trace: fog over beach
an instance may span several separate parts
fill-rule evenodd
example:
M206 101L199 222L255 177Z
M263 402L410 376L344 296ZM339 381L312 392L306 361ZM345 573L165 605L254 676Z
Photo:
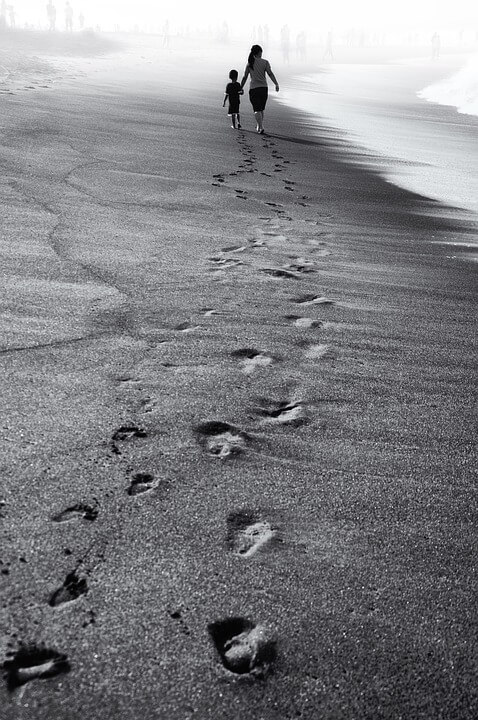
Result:
M0 6L0 250L1 284L0 337L0 609L0 720L292 720L474 720L478 716L476 596L476 384L478 201L478 7L470 2L343 0L322 7L283 1L229 5L213 0L204 3L6 0Z

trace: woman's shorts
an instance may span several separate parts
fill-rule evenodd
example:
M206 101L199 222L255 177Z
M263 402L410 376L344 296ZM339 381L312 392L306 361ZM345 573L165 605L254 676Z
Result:
M268 87L257 87L259 88L250 89L249 94L250 100L253 107L254 112L259 112L264 111L266 106L268 95Z

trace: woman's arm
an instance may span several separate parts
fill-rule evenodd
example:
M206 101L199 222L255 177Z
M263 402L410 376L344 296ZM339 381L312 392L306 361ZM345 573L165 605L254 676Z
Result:
M275 85L276 92L279 92L279 85L275 76L271 68L269 63L267 63L266 69L266 73L268 74L272 81Z
M241 90L242 90L245 84L250 73L250 70L249 65L247 65L244 72L244 75L241 82Z

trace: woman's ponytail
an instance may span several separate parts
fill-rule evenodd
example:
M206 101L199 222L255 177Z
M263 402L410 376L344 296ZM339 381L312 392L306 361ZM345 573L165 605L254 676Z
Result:
M256 56L260 53L262 53L262 48L258 45L253 45L251 49L250 53L248 57L248 64L251 69L254 67L255 56Z

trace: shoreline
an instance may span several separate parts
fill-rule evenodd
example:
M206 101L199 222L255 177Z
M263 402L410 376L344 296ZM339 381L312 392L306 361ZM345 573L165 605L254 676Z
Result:
M2 369L7 382L1 406L6 444L1 512L7 629L1 640L1 657L15 657L19 643L41 643L68 657L70 672L24 684L24 694L0 688L6 719L65 720L70 717L167 719L269 717L406 717L428 720L456 713L464 720L476 715L473 553L473 448L474 275L469 263L452 263L429 236L458 241L471 231L452 217L421 214L439 207L338 159L332 132L312 141L298 113L271 104L265 138L249 130L253 115L244 100L244 132L229 132L215 73L204 74L200 89L183 67L177 84L163 82L144 64L136 85L101 74L43 93L30 93L7 104L1 157L8 180L3 189L6 240L1 256L7 275L9 304L2 318ZM268 630L277 640L277 661L263 682L246 673L242 678L224 668L207 627L228 617L246 618ZM265 543L243 558L239 550L251 525L261 525ZM73 598L65 579L74 571L83 591ZM64 603L53 607L49 601L62 586Z

